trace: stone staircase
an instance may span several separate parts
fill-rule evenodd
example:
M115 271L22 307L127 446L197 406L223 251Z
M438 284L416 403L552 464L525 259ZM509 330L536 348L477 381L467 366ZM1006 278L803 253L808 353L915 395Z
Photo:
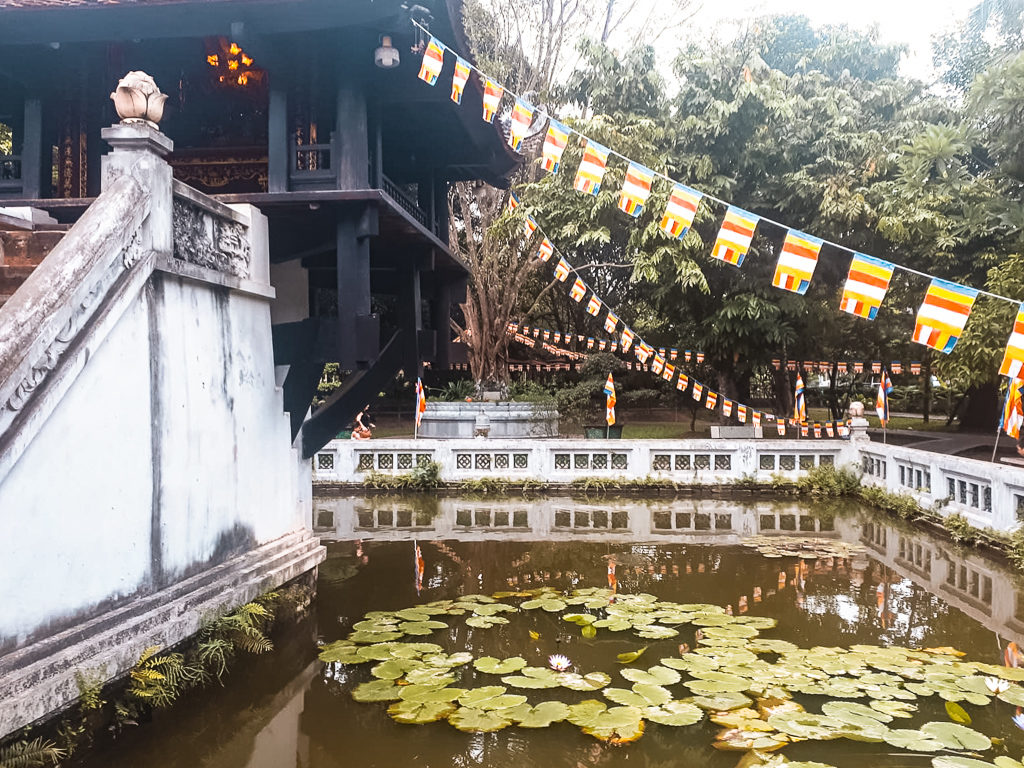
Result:
M0 308L7 301L63 237L69 225L58 224L54 221L35 222L3 214L0 208Z

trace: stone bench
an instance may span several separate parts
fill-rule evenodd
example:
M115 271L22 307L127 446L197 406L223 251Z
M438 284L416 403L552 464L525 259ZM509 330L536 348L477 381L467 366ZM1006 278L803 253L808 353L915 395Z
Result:
M759 426L723 426L713 425L711 428L711 439L740 439L744 438L755 439L759 439L763 438L763 429Z

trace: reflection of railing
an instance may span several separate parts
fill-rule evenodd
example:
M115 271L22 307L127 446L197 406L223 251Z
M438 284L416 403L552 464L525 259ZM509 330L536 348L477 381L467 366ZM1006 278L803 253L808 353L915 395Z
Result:
M397 203L417 221L425 227L432 230L427 213L420 208L417 201L385 175L381 173L381 187L388 196L389 196Z

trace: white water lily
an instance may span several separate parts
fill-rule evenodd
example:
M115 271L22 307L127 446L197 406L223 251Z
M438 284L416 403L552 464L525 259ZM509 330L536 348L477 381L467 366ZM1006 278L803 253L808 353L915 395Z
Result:
M556 654L549 656L548 663L551 668L556 671L564 671L572 666L571 660L566 656L559 654Z
M994 694L999 694L1005 691L1010 687L1010 683L1007 681L997 677L985 677L985 683L988 689Z

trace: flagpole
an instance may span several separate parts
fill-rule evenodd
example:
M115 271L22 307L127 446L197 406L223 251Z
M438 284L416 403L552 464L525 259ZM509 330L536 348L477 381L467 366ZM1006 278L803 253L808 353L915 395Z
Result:
M997 429L995 443L990 463L995 463L997 455L998 448L1002 430L1001 427Z

